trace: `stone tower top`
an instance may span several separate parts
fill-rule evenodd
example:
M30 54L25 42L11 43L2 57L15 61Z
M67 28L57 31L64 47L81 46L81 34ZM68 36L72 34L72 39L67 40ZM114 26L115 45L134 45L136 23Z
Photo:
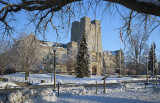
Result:
M72 22L72 25L79 25L81 23L79 21L76 21Z
M98 20L94 20L92 21L91 22L91 23L97 25L95 24L100 25L100 21Z
M99 20L95 20L91 21L92 20L88 17L83 17L80 22L78 21L73 22L72 24L71 33L71 41L79 42L78 43L79 45L82 36L84 32L82 31L85 31L87 35L87 36L89 51L102 52L102 48L101 33L101 27L100 22Z
M91 19L90 18L85 16L86 17L81 18L81 22L86 21L91 21Z

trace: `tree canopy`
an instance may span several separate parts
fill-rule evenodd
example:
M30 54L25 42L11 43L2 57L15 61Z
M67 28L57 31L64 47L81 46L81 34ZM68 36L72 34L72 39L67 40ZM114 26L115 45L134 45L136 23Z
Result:
M0 25L2 28L0 29L1 31L0 33L3 35L7 35L11 36L11 35L14 30L14 25L12 25L12 21L15 21L17 18L13 16L20 11L25 11L25 13L29 13L29 14L31 18L30 22L34 22L36 31L37 31L40 33L45 31L49 23L57 33L58 35L57 28L54 24L53 20L52 20L54 16L57 16L57 18L68 18L67 20L69 23L70 18L74 16L76 11L74 11L74 8L78 8L78 5L80 8L84 8L83 6L85 5L84 2L89 4L87 9L86 7L87 11L89 8L93 8L92 5L94 4L98 5L100 1L101 3L107 7L109 6L118 4L123 5L123 6L132 10L128 16L127 15L128 21L127 19L128 23L127 31L131 30L130 29L130 22L132 22L132 18L133 18L138 14L132 15L135 13L132 11L136 11L138 13L142 13L148 15L160 16L160 6L159 8L160 3L159 0L113 0L86 0L88 1L80 0L0 0ZM54 14L57 12L60 12L59 15ZM66 23L62 21L61 24L65 24ZM117 7L113 8L116 9L116 8Z
M32 11L37 10L41 11L49 9L48 13L49 12L54 12L58 11L62 9L62 7L67 6L65 5L70 4L77 1L84 1L82 0L18 0L14 2L11 0L0 0L0 4L2 5L0 12L2 14L0 20L2 21L7 17L8 13L15 12L17 12L23 9L28 11ZM126 0L88 0L88 2L97 1L106 1L113 3L117 3L122 5L128 8L138 12L141 13L151 14L153 15L160 16L159 12L160 10L159 4L160 6L160 1L158 0Z

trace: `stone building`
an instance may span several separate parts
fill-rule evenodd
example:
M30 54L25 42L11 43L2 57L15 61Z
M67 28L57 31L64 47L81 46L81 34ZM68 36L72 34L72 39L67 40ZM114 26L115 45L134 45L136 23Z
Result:
M114 68L119 68L119 57L120 51L112 51L114 52L108 51L103 51L102 47L101 32L101 26L100 21L96 20L91 21L89 17L84 17L79 21L75 21L72 23L71 34L71 40L69 43L65 44L58 43L46 41L39 40L41 47L40 45L41 50L40 50L42 55L41 55L43 59L42 58L42 63L45 69L52 69L53 67L53 56L54 58L52 47L53 45L57 44L60 46L57 48L56 55L56 71L62 73L73 72L71 73L75 72L76 56L76 55L81 38L84 33L86 33L87 37L89 53L90 53L90 57L91 61L90 66L90 70L93 75L100 75L103 73L104 69L111 68L116 69ZM124 62L124 57L123 55L121 60ZM124 55L122 51L120 52Z
M89 17L85 17L81 18L81 21L76 21L72 23L71 34L71 41L74 41L78 43L79 45L82 36L85 32L87 35L88 46L90 54L91 61L90 68L91 73L94 74L100 75L102 71L103 65L103 58L102 56L103 52L102 48L101 33L101 28L100 21L96 20L91 21Z
M105 69L104 72L108 74L111 74L117 72L119 73L120 69L120 64L121 66L121 72L123 72L124 66L124 54L122 50L120 51L121 50L113 51L108 51L104 50L103 53L104 60L103 64L104 62L103 68ZM120 60L120 58L121 59L121 63ZM121 58L120 57L121 55Z
M41 47L41 51L40 49L42 55L41 55L43 59L42 62L42 63L44 67L44 69L49 70L49 69L53 69L54 61L54 55L52 47L53 45L58 44L59 46L58 48L57 46L56 55L56 71L59 72L67 72L67 63L66 65L67 57L67 46L66 44L62 44L53 42L45 41L40 40Z

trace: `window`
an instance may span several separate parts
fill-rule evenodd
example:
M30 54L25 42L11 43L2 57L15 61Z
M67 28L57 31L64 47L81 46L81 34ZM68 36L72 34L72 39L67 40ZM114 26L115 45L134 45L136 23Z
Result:
M96 56L94 55L92 55L92 62L96 62L97 60Z

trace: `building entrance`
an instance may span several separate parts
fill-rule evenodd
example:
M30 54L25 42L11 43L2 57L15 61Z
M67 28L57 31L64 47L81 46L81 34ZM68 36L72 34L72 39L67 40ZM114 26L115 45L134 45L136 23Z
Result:
M92 75L96 75L97 71L97 66L92 66Z

